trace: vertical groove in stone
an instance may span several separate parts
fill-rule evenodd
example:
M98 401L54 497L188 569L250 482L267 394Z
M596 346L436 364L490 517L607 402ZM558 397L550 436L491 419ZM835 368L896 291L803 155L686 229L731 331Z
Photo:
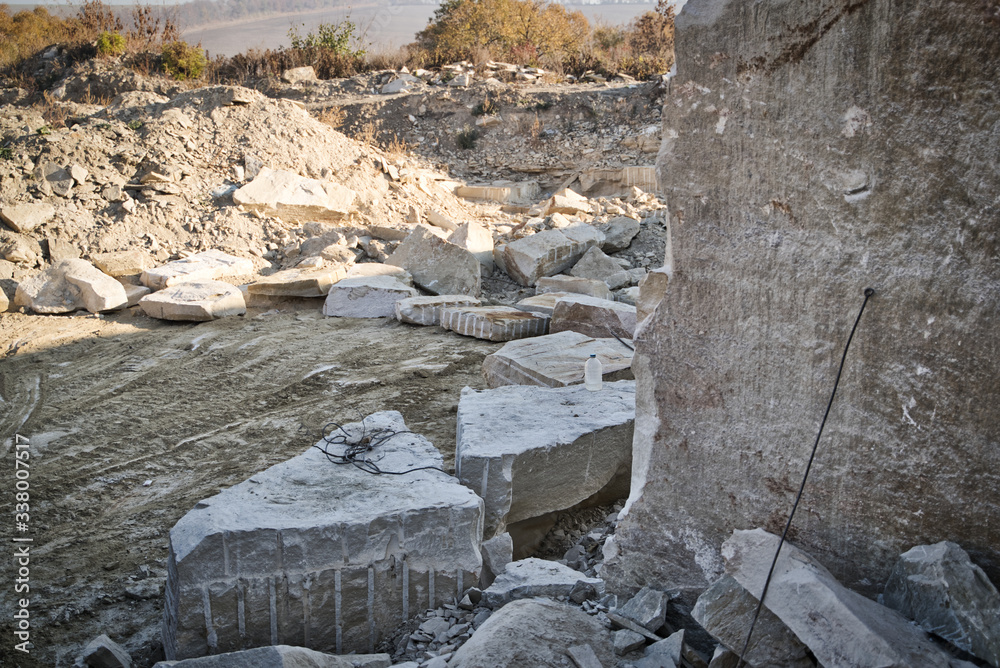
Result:
M343 633L342 614L342 573L340 569L335 570L335 613L336 635L336 650L339 655L342 651L342 637Z
M311 574L307 574L303 576L302 587L303 623L303 647L310 647L310 639L311 607L310 594Z
M217 637L214 630L211 609L211 598L208 586L203 586L202 592L203 609L206 633L206 641L210 652L214 652L217 645L215 638Z
M268 587L269 603L271 645L278 645L278 629L276 587L275 579L271 577L266 578Z
M367 593L367 609L369 632L369 651L373 652L375 644L375 635L376 631L375 624L374 593L374 567L370 564L368 568Z
M409 619L409 570L408 563L404 555L402 563L402 618L403 622Z
M428 598L429 600L428 609L436 608L435 587L435 571L432 566L428 571Z
M237 594L237 615L238 629L241 639L246 636L246 616L245 593L245 582L241 580L238 581L236 586Z

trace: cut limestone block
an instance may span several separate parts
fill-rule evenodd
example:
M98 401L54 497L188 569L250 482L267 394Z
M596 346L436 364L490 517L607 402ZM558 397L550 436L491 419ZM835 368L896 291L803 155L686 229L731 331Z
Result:
M322 652L370 652L407 620L425 610L461 598L465 589L477 582L481 566L482 500L441 470L423 469L400 475L374 475L353 466L336 466L318 449L312 448L198 504L171 529L163 639L168 660L232 651L256 646L294 642ZM444 467L441 455L425 437L408 432L400 413L381 412L342 428L347 442L356 443L366 437L394 434L368 453L382 471L407 471L421 467ZM342 456L344 446L316 444Z
M346 278L355 278L381 276L389 276L408 286L413 286L413 281L412 276L403 268L376 262L356 264L351 266L347 273Z
M328 294L333 284L346 277L347 269L344 265L326 265L317 269L305 269L295 268L279 271L273 274L259 279L255 282L248 285L248 292L252 294L272 296L307 297L320 297Z
M434 294L461 294L475 296L480 295L480 278L482 273L479 262L474 255L464 248L442 239L430 227L421 224L416 226L413 231L386 260L386 264L402 267L412 275L415 284Z
M701 594L692 611L693 618L724 646L737 652L741 652L758 600L752 596L731 576L724 575ZM753 666L773 666L781 668L809 668L814 665L808 657L808 648L767 607L763 607L754 625L754 632L745 658Z
M631 340L634 334L636 325L636 307L624 303L590 297L585 295L569 295L557 301L553 313L550 331L554 333L570 330L596 337L617 336L626 340Z
M523 299L515 304L515 307L523 311L541 314L548 317L551 317L557 301L570 293L557 292L559 293L546 293L537 295Z
M610 667L616 665L611 647L610 636L597 619L586 614L580 608L544 599L516 600L497 611L477 629L472 638L456 651L448 663L449 668L539 668L571 665L566 656L568 648L589 644L597 657L598 665Z
M128 299L124 289L118 281L102 272L85 260L69 259L57 262L44 271L20 282L16 288L14 302L18 306L24 306L39 314L65 313L84 308L93 313L118 309L126 306Z
M252 182L233 192L233 202L250 210L278 216L285 220L298 221L335 221L344 218L352 211L356 193L350 189L335 183L306 178L292 172L263 167Z
M605 243L602 249L608 253L614 253L619 252L628 248L634 238L640 231L640 222L630 217L620 216L611 219L601 228L605 236Z
M493 273L494 265L494 241L492 235L488 229L474 222L466 222L457 228L451 235L448 240L452 243L466 249L473 254L485 269L487 274Z
M612 299L610 288L604 281L565 275L559 275L539 278L536 284L536 295L558 292L563 292L587 295L603 299Z
M582 573L557 562L536 558L528 558L508 563L503 571L483 593L483 600L486 606L495 609L499 608L514 600L539 597L555 598L568 595L580 583L593 586L600 596L604 594L604 582L598 578L591 578Z
M418 291L389 274L364 277L346 278L331 286L323 307L323 313L327 316L370 318L395 317L395 305L398 300L418 296Z
M197 281L209 281L225 277L251 275L255 269L251 260L230 255L218 250L212 249L144 271L141 276L141 282L152 289L157 290L184 282Z
M234 315L243 315L246 311L245 299L239 288L223 282L207 281L181 283L145 296L139 300L139 306L148 316L160 319L188 321L208 321Z
M917 546L901 555L887 582L882 602L915 622L925 630L943 638L958 647L995 666L1000 665L1000 594L980 567L974 564L964 550L953 542L944 541L936 544Z
M578 225L560 230L546 230L514 241L507 244L504 251L504 264L510 277L522 285L529 286L535 285L540 277L554 275L573 266L589 248L603 243L603 233L588 225Z
M483 560L483 566L480 579L480 587L484 589L490 586L499 574L503 573L507 566L513 559L513 544L512 537L507 533L502 533L483 541L481 548L481 553Z
M550 387L561 387L583 383L584 365L591 354L596 354L602 364L603 381L631 380L633 376L631 368L633 352L615 339L596 339L571 330L558 333L509 342L499 350L487 356L483 363L483 374L489 387L493 388L508 385L530 385Z
M546 215L557 213L572 215L576 215L582 213L591 213L593 209L592 206L587 198L568 188L564 188L553 195L548 201L546 205Z
M27 233L52 219L55 213L55 209L51 204L43 203L28 203L24 204L12 204L3 206L0 210L0 219L16 232Z
M570 272L575 277L585 278L604 281L612 291L630 284L630 277L627 271L617 262L597 247L591 247L573 267Z
M525 182L486 186L482 185L464 185L456 188L453 194L468 199L490 201L500 203L506 203L530 200L537 196L539 192L539 184L533 180Z
M481 306L479 307L461 307L445 308L441 310L441 326L462 335L493 341L507 341L542 335L548 331L549 318L540 314L526 312L512 307L504 306Z
M921 629L911 624L902 615L842 586L822 565L807 554L786 542L782 547L764 603L810 650L820 665L826 668L855 668L859 666L948 667L950 657L932 643ZM722 552L728 573L758 600L780 539L762 529L750 530L737 530L723 543Z
M318 652L304 647L283 645L275 645L216 655L175 661L162 661L155 664L153 668L389 668L391 664L390 654L355 654L340 656Z
M112 277L131 276L140 274L151 266L151 260L148 254L140 250L125 251L93 254L91 258L95 266L105 273Z
M458 478L485 500L485 538L504 532L508 525L571 507L598 494L620 497L627 495L631 462L631 448L635 410L635 381L620 381L605 384L599 392L588 391L581 385L559 388L548 388L514 385L479 391L465 387L458 405L456 467Z
M436 296L425 296L411 297L397 301L395 308L396 318L402 322L419 325L435 326L440 324L442 308L470 306L479 306L481 303L479 299L463 295L440 295Z

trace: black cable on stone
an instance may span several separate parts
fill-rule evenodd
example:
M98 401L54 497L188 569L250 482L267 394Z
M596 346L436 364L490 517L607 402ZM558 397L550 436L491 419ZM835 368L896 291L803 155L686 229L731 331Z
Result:
M362 433L359 438L353 438L342 425L334 422L328 423L324 428L321 435L322 446L318 443L312 446L322 452L330 463L341 465L352 465L365 472L377 475L403 475L422 470L436 470L450 475L447 471L435 466L423 466L400 471L389 471L381 469L378 465L368 454L391 439L402 434L415 434L410 431L396 431L389 429L378 429L369 433L363 417L361 421ZM343 448L339 453L330 451L331 446Z
M869 298L874 295L874 289L867 287L864 291L864 299L844 349L833 388L822 420L797 494L776 550L762 591L757 604L736 668L743 668L746 664L746 656L756 622L762 609L781 549L785 541L798 505L802 497L807 479L818 448L819 442L834 400L850 346Z

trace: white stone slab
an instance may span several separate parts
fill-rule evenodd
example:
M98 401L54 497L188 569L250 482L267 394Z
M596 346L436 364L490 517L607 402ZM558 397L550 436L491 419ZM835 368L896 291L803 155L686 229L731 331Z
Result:
M232 197L235 204L241 205L250 210L278 216L285 220L300 221L335 221L344 218L352 211L356 194L353 190L335 183L306 178L292 172L263 167L253 181L234 192Z
M539 278L536 284L536 295L560 292L583 294L603 299L613 299L609 286L603 281L560 274L558 275Z
M141 278L142 283L154 290L160 290L166 287L185 282L215 280L223 277L251 275L255 269L251 260L230 255L218 250L212 249L150 269L143 271Z
M8 204L0 208L0 219L16 232L27 233L52 219L55 213L55 208L49 203L25 203L23 204Z
M248 285L248 292L252 294L272 296L307 297L320 297L328 294L333 284L346 277L347 267L343 265L332 265L328 264L316 269L306 269L294 268L281 271L259 279Z
M239 288L219 281L198 281L177 284L142 297L138 302L141 309L149 316L160 319L188 321L209 321L228 316L239 315L246 312L245 300Z
M332 464L319 449L312 448L198 504L171 529L163 639L168 660L237 650L264 644L299 644L322 652L370 652L403 622L429 608L461 598L463 591L477 582L481 565L482 501L451 476L431 468L402 475L372 475L353 466ZM427 466L443 466L442 456L428 440L417 434L399 433L368 453L383 471L400 471ZM382 412L345 427L350 442L366 436L408 431L400 413ZM342 448L329 446L331 452L342 453Z
M479 299L463 295L437 295L435 296L425 296L411 297L397 301L395 309L396 318L402 322L419 325L430 326L436 326L440 324L442 308L470 306L479 306L481 303Z
M559 388L548 388L514 385L479 391L465 387L458 405L456 466L458 478L483 498L486 504L485 538L500 533L510 524L568 508L610 487L620 487L621 496L627 495L635 405L635 381L605 383L602 391L590 392L581 385Z
M597 339L570 330L552 334L509 342L499 350L487 356L483 363L483 375L491 388L507 385L531 385L547 387L561 387L583 383L584 364L592 353L601 360L604 382L633 379L631 367L633 352L615 339Z
M603 243L603 233L588 225L579 225L561 230L547 230L507 243L504 250L504 262L508 275L520 284L527 286L533 286L540 277L557 274L573 266L589 248Z
M395 316L395 305L398 300L418 296L418 291L390 275L376 275L376 276L345 278L331 287L323 307L323 313L327 316L373 318Z

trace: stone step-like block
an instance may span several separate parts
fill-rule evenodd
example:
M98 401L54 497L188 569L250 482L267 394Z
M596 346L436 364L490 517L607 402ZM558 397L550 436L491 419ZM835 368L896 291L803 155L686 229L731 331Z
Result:
M482 500L451 476L431 468L400 475L372 475L353 466L332 464L321 450L313 448L199 503L171 529L163 636L167 659L178 659L276 644L294 644L336 653L369 652L407 620L425 610L460 598L465 589L477 582L481 566ZM404 471L418 467L443 466L442 456L425 437L408 432L400 413L382 412L343 427L347 440L355 443L368 436L376 444L382 436L396 433L366 454L384 471ZM318 446L340 455L344 447L319 442Z
M550 387L561 387L582 383L584 375L584 364L591 354L596 354L602 363L603 381L631 380L633 376L631 368L633 351L614 339L603 339L593 338L571 330L558 333L509 342L499 350L487 356L483 364L483 374L489 387L493 388L507 385L530 385Z
M237 287L218 281L200 281L181 283L147 295L141 298L138 303L140 307L148 316L160 319L186 321L209 321L246 312L246 306L242 291Z
M522 285L533 286L541 277L555 275L573 266L589 248L602 245L604 239L603 234L595 228L585 224L556 230L546 230L511 242L505 245L503 263L509 276Z
M261 278L247 286L249 294L283 297L321 297L328 294L333 284L346 277L348 267L341 264L306 269L294 268L281 271Z
M506 341L544 335L548 330L549 318L540 314L526 312L516 308L505 306L482 306L474 307L442 308L441 313L441 326L462 335L493 341Z
M225 277L247 276L253 273L254 268L251 260L230 255L218 250L213 249L143 271L141 277L141 282L152 289L157 290L184 282L213 280Z
M635 381L619 381L605 384L601 391L592 392L579 385L560 388L547 388L517 385L479 391L465 387L460 398L457 421L456 469L458 478L485 500L485 538L502 533L508 525L571 507L603 491L625 496L628 490L635 407Z
M419 325L430 326L436 326L440 324L441 318L441 310L444 308L478 306L482 303L477 298L463 295L437 295L435 296L425 296L411 297L397 301L395 309L396 318L402 322Z
M323 307L323 312L326 316L372 318L395 316L395 305L398 300L418 296L419 292L391 275L348 277L331 286Z
M558 300L554 308L550 328L551 333L570 330L598 338L618 336L628 342L633 338L636 326L636 307L622 302L600 299L583 295L574 295L570 294Z

